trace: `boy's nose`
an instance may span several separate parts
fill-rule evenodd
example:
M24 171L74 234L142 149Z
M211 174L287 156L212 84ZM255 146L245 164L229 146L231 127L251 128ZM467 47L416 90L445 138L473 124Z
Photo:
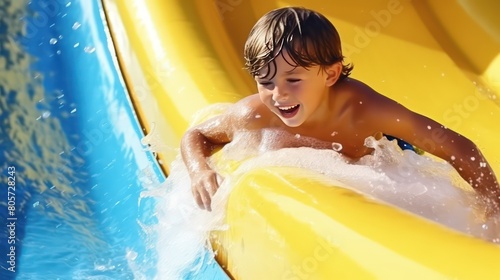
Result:
M281 90L277 87L275 87L272 98L273 100L278 102L284 100L286 100L288 98L288 94L285 91Z

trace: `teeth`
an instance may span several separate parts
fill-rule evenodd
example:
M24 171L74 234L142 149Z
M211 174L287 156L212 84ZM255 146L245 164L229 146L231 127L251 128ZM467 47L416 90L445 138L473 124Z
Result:
M289 110L294 108L298 106L298 104L296 105L284 107L277 107L281 110Z

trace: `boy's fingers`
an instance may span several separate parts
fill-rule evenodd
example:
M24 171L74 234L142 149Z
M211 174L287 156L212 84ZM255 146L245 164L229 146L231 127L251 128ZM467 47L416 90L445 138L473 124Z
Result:
M200 209L205 209L203 201L199 192L195 189L193 189L192 192L195 199L195 201Z
M210 195L210 197L213 197L217 191L218 189L218 185L217 181L216 176L212 176L210 181L208 185L206 187L207 190Z
M213 174L206 177L204 182L200 180L197 184L193 185L192 189L192 193L199 208L204 210L211 211L211 197L213 197L219 188L217 174Z
M200 192L200 196L203 203L203 205L202 209L204 209L210 211L211 211L211 206L210 208L211 201L211 197L205 188L201 188Z
M219 174L217 172L216 177L217 185L219 186L223 183L224 179L224 177L223 177Z

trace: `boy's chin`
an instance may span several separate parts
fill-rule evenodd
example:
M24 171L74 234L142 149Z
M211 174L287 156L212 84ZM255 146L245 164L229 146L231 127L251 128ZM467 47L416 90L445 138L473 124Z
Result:
M289 127L298 127L303 124L303 120L295 119L288 119L280 116L280 118L285 125Z

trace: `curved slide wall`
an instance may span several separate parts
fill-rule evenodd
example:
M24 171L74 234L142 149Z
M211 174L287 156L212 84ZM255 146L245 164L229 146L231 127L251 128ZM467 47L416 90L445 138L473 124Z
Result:
M139 202L139 194L143 189L145 176L141 176L140 170L149 170L151 180L162 180L162 175L150 154L145 152L140 140L143 134L137 121L108 43L108 34L101 18L102 5L96 1L3 1L2 5L1 62L2 66L0 93L1 145L2 185L1 195L2 220L14 224L10 229L2 226L1 251L1 279L81 279L100 276L118 279L130 279L137 275L155 275L155 265L145 265L139 269L129 265L130 257L137 253L137 263L155 263L154 252L147 249L138 220L147 225L153 222L148 214L153 202L150 198ZM15 189L4 189L8 166L15 168ZM13 207L7 212L7 204Z
M1 170L0 213L2 224L0 232L0 279L153 279L156 274L156 251L144 229L156 223L154 216L155 199L142 197L140 193L165 179L152 154L140 142L144 134L133 109L118 66L105 21L101 1L71 1L67 0L35 1L4 0L0 5L0 163ZM222 271L212 264L203 265L198 279L221 279Z
M437 120L467 136L479 145L496 172L500 174L500 149L496 142L500 133L495 123L500 114L498 88L500 43L498 39L498 21L493 17L480 17L499 5L492 0L488 6L475 5L472 1L447 1L443 4L429 1L328 1L228 1L135 1L128 3L112 0L103 0L120 62L137 111L154 144L159 149L163 170L168 173L168 163L173 160L180 139L194 113L205 106L217 102L232 102L255 91L253 82L242 69L242 46L251 27L261 15L273 8L289 5L302 5L318 10L331 19L341 34L345 54L356 66L353 76L368 83L376 89L412 109ZM350 191L324 184L318 176L306 170L280 168L262 169L257 168L240 177L228 201L227 216L229 230L218 235L219 251L218 260L235 279L327 279L334 277L349 279L398 279L402 278L429 279L455 278L464 279L497 278L500 274L496 261L500 256L500 249L496 246L449 230L389 206L373 203ZM296 191L296 186L306 191L307 195ZM428 145L423 139L421 146Z

